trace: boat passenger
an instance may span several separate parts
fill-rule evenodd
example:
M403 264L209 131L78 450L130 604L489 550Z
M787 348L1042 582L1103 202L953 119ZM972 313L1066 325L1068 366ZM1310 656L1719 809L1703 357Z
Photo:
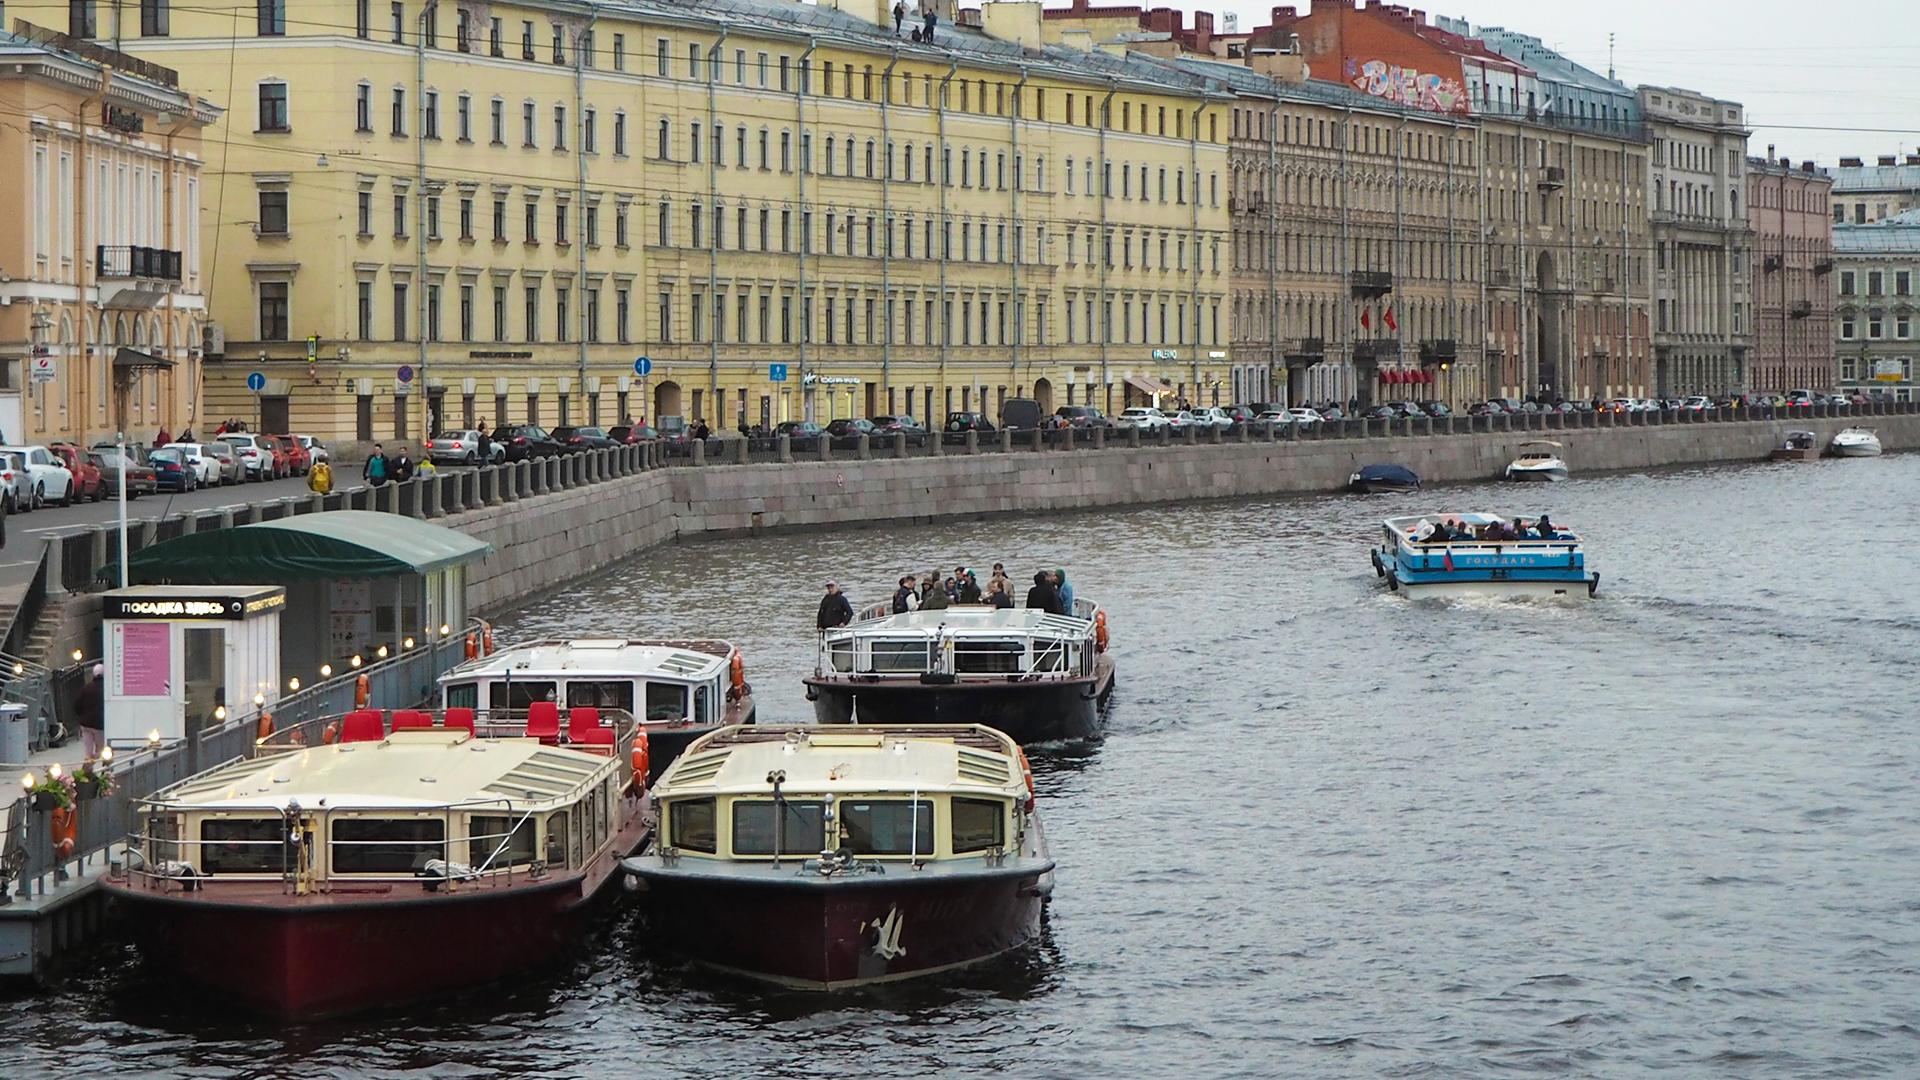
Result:
M941 586L936 575L929 575L924 588L920 603L921 610L931 610L944 609L950 606L950 599L947 593Z
M1523 519L1515 518L1512 524L1513 536L1512 538L1518 540L1532 539L1532 534L1529 528Z
M1034 586L1028 590L1025 606L1030 609L1040 609L1052 614L1061 614L1059 593L1053 586L1050 573L1040 570L1033 576Z
M956 581L956 602L963 604L978 604L982 602L982 595L979 585L970 571L962 569L961 574Z
M914 580L912 575L903 575L897 583L897 588L893 598L892 609L893 614L902 614L914 609L917 605L917 597L914 587Z
M1072 585L1068 581L1063 569L1056 569L1052 576L1053 583L1060 598L1061 613L1071 615L1074 608L1074 593Z
M1015 605L1014 600L1007 588L1005 577L992 577L989 582L985 600L996 609L1012 609Z
M1551 540L1556 538L1554 528L1547 513L1543 512L1538 518L1536 523L1541 539Z
M853 614L850 602L840 591L836 582L830 581L826 584L826 591L820 604L817 616L817 628L821 631L844 626L851 622Z

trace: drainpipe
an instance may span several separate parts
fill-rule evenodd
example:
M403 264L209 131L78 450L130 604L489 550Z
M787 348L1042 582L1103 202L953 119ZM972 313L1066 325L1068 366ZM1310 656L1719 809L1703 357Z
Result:
M807 365L807 344L811 335L806 273L811 237L805 180L811 164L811 145L807 137L804 115L805 89L812 81L810 61L817 48L817 38L809 36L807 47L799 61L800 78L796 78L794 85L796 137L804 141L807 151L799 161L796 175L798 208L800 215L800 239L797 256L797 289L800 312L800 330L798 342L797 364L801 398L801 416L807 416L805 384ZM708 299L718 301L711 291Z
M1266 201L1266 269L1268 302L1266 306L1268 387L1266 393L1269 401L1275 396L1275 359L1280 337L1280 321L1277 298L1277 250L1279 197L1284 189L1277 178L1277 135L1281 120L1276 96L1274 107L1267 109L1268 165L1263 195ZM1277 396L1289 406L1293 405L1289 374L1283 391Z
M723 234L722 216L717 205L717 174L719 157L724 153L724 139L716 147L709 143L713 152L708 155L708 206L714 217L709 243L708 297L717 297L717 272L719 239ZM717 74L722 58L722 48L730 34L731 25L722 25L719 36L709 51L707 70L708 130L704 136L711 141L717 130ZM718 333L709 334L709 392L717 397L718 388ZM744 328L736 327L737 336L744 335Z
M1620 315L1620 353L1623 373L1630 371L1631 325L1631 265L1630 232L1628 226L1628 214L1629 208L1628 189L1630 173L1628 165L1630 155L1627 146L1623 141L1620 158L1620 240L1621 248L1620 277L1621 306Z
M1528 342L1526 297L1527 279L1527 227L1529 222L1530 202L1527 181L1527 165L1524 149L1524 131L1516 125L1514 138L1518 201L1520 210L1518 228L1518 247L1519 265L1515 274L1518 290L1517 316L1519 373L1521 384L1517 389L1522 397L1530 396L1534 392L1529 388L1537 386L1537 370L1531 377L1528 372L1527 349Z
M1015 249L1011 272L1011 285L1014 314L1010 370L1010 382L1014 383L1017 392L1021 355L1020 347L1024 336L1024 307L1020 290L1020 269L1024 254L1024 231L1020 210L1023 181L1023 163L1020 148L1020 120L1024 105L1024 88L1028 81L1029 73L1026 65L1021 65L1019 79L1015 86L1015 105L1009 116L1010 138L1015 173L1011 207L1015 230ZM1044 336L1040 344L1045 345Z
M429 0L422 8L416 34L416 76L415 101L422 109L421 117L414 122L416 155L414 184L419 200L420 211L415 225L416 243L416 279L414 283L418 374L418 396L420 401L422 438L431 439L431 417L427 387L428 356L427 339L427 225L424 212L427 197L425 127L426 36L427 22L436 16L437 0Z
M1112 301L1108 288L1108 271L1111 246L1107 231L1108 221L1108 198L1106 138L1111 99L1117 94L1117 78L1108 76L1109 89L1102 101L1097 132L1098 161L1102 167L1095 173L1100 182L1098 197L1098 234L1100 245L1095 255L1101 318L1100 353L1104 408L1111 412L1109 361L1111 330L1110 310Z
M1455 283L1458 271L1455 235L1455 184L1453 172L1456 140L1461 125L1454 123L1449 125L1445 155L1445 172L1447 256L1445 269L1446 281L1446 337L1455 343L1455 356L1448 364L1446 383L1447 405L1454 411L1459 411L1459 399L1454 390L1453 369L1458 366L1460 334L1458 329Z
M1200 236L1198 227L1200 198L1197 151L1200 120L1208 107L1203 103L1195 108L1189 138L1189 160L1188 171L1195 181L1195 189L1189 203L1190 235L1196 247L1197 256ZM1204 262L1196 256L1194 272L1190 282L1189 289L1194 318L1192 343L1193 355L1193 378L1196 394L1201 391L1201 315L1199 284Z
M1340 306L1342 343L1345 348L1351 385L1350 396L1358 399L1358 371L1353 353L1351 301L1350 176L1348 152L1351 139L1352 105L1343 109L1344 117L1337 130L1339 134L1340 220L1339 270L1342 293Z
M885 157L881 172L882 192L881 222L885 231L881 250L882 280L880 308L886 319L885 330L881 336L882 354L882 390L891 395L891 347L896 325L889 308L893 305L890 270L894 237L891 207L891 190L894 163L889 108L894 86L892 76L899 60L897 43L892 50L890 62L884 70L881 103L882 138L881 149ZM889 402L888 411L893 412L893 406Z
M597 7L589 12L586 28L574 44L574 114L576 126L576 204L579 216L577 220L577 293L579 322L576 396L581 405L581 417L586 417L588 395L587 370L588 366L589 312L588 297L589 289L587 255L590 238L586 235L587 195L586 125L584 95L585 45L590 39L597 20Z
M947 163L950 159L946 138L946 118L950 97L950 84L958 67L957 58L950 62L949 72L942 78L937 121L937 135L940 146L941 174L938 179L939 203L939 215L943 246L949 235L948 207L950 174ZM944 248L937 262L938 269L939 309L942 315L940 350L940 374L939 383L945 411L948 393L947 374L950 348L951 326L947 314L951 308L951 302L948 298L946 268L949 254ZM930 419L934 412L930 405L927 410Z
M92 170L87 117L99 115L101 105L109 94L114 75L112 67L104 67L98 92L84 100L75 114L74 125L81 143L74 163L79 176L75 188L75 211L80 214L89 206L88 183ZM76 330L79 357L90 358L89 321L85 307L84 267L88 265L86 246L87 229L76 227L74 231L74 259L77 308ZM103 290L100 283L101 269L96 248L93 264L93 307L104 319ZM87 395L89 380L79 379L81 409L85 412L74 435L84 436L91 417ZM106 373L104 390L107 400L101 403L110 409L113 390L112 357L103 357ZM97 241L103 245L107 239L102 222L88 218ZM171 181L172 148L170 131L168 138L169 185ZM117 429L123 426L123 417L110 415L109 420ZM15 433L15 437L25 442L25 430ZM171 207L171 190L169 186L167 204ZM22 428L26 421L23 405Z
M1488 239L1490 228L1487 222L1487 193L1485 162L1485 128L1476 124L1474 131L1475 163L1475 193L1478 201L1477 230L1479 242L1477 316L1480 380L1479 392L1483 399L1489 386L1489 374L1486 352L1486 344L1490 331L1488 324Z
M1393 186L1394 202L1394 232L1389 262L1395 293L1399 291L1404 271L1403 257L1404 239L1403 194L1405 177L1404 166L1405 118L1401 117L1395 128L1394 163L1395 173ZM1404 369L1406 365L1404 347L1397 360L1398 365ZM1399 331L1393 331L1397 339L1402 337Z

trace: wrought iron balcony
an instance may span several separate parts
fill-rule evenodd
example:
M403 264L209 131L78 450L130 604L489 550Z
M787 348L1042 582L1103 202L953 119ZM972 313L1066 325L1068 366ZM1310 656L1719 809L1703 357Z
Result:
M98 245L96 251L96 268L98 277L104 279L140 279L178 282L182 281L182 257L179 251L134 245Z
M1811 302L1807 300L1800 300L1791 305L1789 309L1789 317L1795 320L1805 319L1811 316L1813 309Z
M1536 183L1539 190L1543 192L1557 190L1565 185L1565 169L1560 166L1545 166L1541 171Z
M1349 279L1353 298L1376 299L1393 291L1393 276L1389 271L1351 271Z
M1315 337L1305 337L1291 340L1283 354L1290 360L1296 360L1317 362L1324 358L1326 350L1324 339Z
M1834 268L1834 262L1830 259L1823 259L1813 264L1812 270L1815 275L1822 276L1826 275L1832 272Z
M1355 341L1352 346L1352 354L1355 361L1390 359L1400 355L1400 342L1396 339L1383 338L1379 339L1366 339Z

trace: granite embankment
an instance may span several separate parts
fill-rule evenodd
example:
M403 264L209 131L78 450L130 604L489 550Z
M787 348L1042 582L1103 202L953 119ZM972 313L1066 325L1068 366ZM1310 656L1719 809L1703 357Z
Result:
M1550 438L1562 443L1575 474L1761 459L1792 428L1815 430L1823 440L1851 421L1827 419L1665 424L1561 431L1238 442L1088 449L966 453L950 446L943 455L863 459L846 452L832 460L659 469L440 518L441 522L493 543L495 552L469 571L469 601L475 612L496 612L666 542L724 537L769 530L861 526L889 522L1318 491L1339 488L1358 465L1383 462L1405 463L1431 484L1494 479L1527 439ZM1920 414L1871 418L1889 451L1920 448Z

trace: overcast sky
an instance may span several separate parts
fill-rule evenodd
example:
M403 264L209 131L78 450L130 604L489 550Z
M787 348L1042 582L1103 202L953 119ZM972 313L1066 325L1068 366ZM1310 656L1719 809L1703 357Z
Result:
M1751 153L1763 155L1769 142L1778 145L1778 155L1832 165L1842 155L1873 156L1920 151L1920 0L1547 0L1406 0L1406 5L1436 15L1465 18L1476 26L1500 26L1534 35L1568 57L1604 74L1608 65L1608 34L1613 33L1615 73L1625 82L1679 86L1744 103L1752 130ZM1266 23L1271 4L1235 0L1212 10L1239 12L1243 30Z

